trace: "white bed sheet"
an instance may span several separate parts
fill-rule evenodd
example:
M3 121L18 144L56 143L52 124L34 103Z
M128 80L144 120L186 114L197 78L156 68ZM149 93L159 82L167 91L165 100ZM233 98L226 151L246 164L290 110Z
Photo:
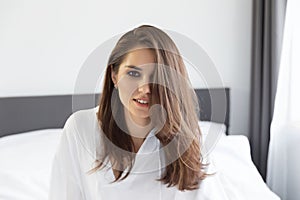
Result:
M44 129L46 130L35 131L4 137L0 139L0 200L42 200L47 198L52 161L54 157L56 147L57 147L62 129Z
M211 154L212 160L217 172L218 172L224 187L229 191L231 190L238 198L236 199L245 199L246 196L248 200L264 200L275 199L273 200L281 199L269 189L263 180L251 159L250 148L249 142L246 136L238 135L232 135L230 136L221 137L215 149ZM234 191L232 190L234 187Z
M0 200L42 200L47 199L49 184L52 162L62 129L46 129L44 130L34 131L16 135L0 138ZM219 175L226 184L224 185L230 192L230 188L235 188L234 192L236 196L243 196L242 200L246 195L248 199L272 199L276 200L280 199L270 191L262 179L251 160L250 152L250 148L248 140L245 136L224 136L225 129L222 125L223 129L217 135L218 141L211 152L213 163L218 171ZM212 123L201 123L200 125L205 138Z

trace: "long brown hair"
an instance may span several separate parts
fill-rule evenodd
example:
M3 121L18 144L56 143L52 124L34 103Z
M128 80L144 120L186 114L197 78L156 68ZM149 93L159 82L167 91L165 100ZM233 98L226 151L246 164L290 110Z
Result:
M117 74L120 66L129 52L138 47L151 48L154 53L157 66L161 65L164 67L157 67L155 72L154 81L163 84L151 84L151 93L150 106L156 104L162 105L166 112L160 114L161 118L156 118L157 122L165 120L164 127L155 134L164 148L164 152L167 162L171 163L166 166L165 172L159 180L170 186L177 186L179 190L190 190L197 189L201 180L207 175L203 170L201 151L201 133L198 124L197 110L195 106L197 99L193 89L189 85L188 77L183 60L175 44L169 36L161 30L155 27L147 25L143 25L128 32L121 37L114 48L109 58L104 81L104 85L99 105L99 109L97 115L100 126L104 134L111 142L103 144L103 151L100 158L96 160L96 166L90 171L94 172L104 167L104 160L109 159L114 161L113 164L114 169L118 169L115 181L120 181L126 178L129 174L134 162L134 157L132 153L135 150L131 136L118 126L114 118L115 115L124 116L123 106L119 98L111 98L115 87L111 77L112 70ZM114 151L114 145L125 151ZM124 169L129 169L123 178ZM179 81L180 77L184 77L186 81ZM167 70L167 66L172 70Z

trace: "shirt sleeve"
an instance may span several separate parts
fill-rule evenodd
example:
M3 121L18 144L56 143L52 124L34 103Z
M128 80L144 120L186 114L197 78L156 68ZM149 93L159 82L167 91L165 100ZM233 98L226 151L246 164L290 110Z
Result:
M63 133L62 133L58 147L53 161L50 180L50 186L48 196L48 200L82 200L83 198L80 179L80 169L79 160L77 152L75 134L76 134L75 121L71 115L68 119L63 129Z

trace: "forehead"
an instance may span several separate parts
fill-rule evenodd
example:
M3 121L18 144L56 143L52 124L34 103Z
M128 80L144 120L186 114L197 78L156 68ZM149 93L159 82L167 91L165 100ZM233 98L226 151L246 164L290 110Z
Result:
M129 52L122 64L125 65L132 65L140 67L143 67L143 65L150 66L150 64L155 63L155 55L153 51L153 50L142 48L144 49L139 49Z

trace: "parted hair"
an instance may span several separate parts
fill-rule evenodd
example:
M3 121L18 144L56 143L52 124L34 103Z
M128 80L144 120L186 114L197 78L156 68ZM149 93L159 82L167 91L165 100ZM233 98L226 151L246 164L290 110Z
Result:
M120 128L113 116L119 116L124 117L124 108L119 97L113 98L114 84L111 77L112 70L117 74L120 66L130 51L140 47L150 49L154 52L156 65L153 81L150 88L151 94L149 106L157 104L161 105L165 110L154 119L154 124L165 121L162 127L155 135L159 140L162 145L167 164L164 172L158 181L161 181L169 187L174 185L180 190L193 190L198 188L200 183L207 175L204 170L205 166L201 152L201 132L198 123L198 114L197 98L194 91L191 87L183 60L178 49L172 39L163 31L153 26L147 25L142 25L124 34L118 41L111 53L108 60L104 81L103 89L99 104L99 109L97 115L99 125L104 135L111 141L103 144L103 151L100 158L95 160L96 166L91 169L90 173L103 169L104 165L104 160L108 159L114 162L112 165L116 173L115 181L122 181L129 175L134 163L134 144L131 137L125 130ZM116 146L125 151L116 151L114 146Z

